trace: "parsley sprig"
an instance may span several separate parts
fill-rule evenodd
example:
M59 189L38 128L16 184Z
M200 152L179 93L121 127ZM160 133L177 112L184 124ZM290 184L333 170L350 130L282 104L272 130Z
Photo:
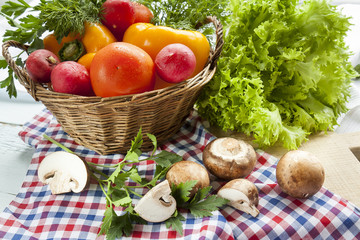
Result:
M154 147L149 157L144 158L141 150L141 146L143 142L143 137L140 129L137 135L132 142L131 146L124 158L120 162L113 165L104 165L87 162L93 177L98 183L106 198L106 207L99 235L106 234L107 239L115 239L124 236L128 236L132 233L133 223L142 224L148 224L134 210L133 199L143 197L135 189L150 189L156 185L159 181L163 180L168 170L173 164L182 160L181 156L164 150L157 153L157 141L155 136L151 134L147 134L148 138L152 141ZM186 220L184 216L180 213L180 209L188 210L195 217L199 218L212 216L212 212L217 210L229 201L215 195L210 194L211 186L201 189L192 197L190 197L190 192L195 185L197 181L190 181L176 185L171 185L172 196L176 199L178 210L176 210L172 217L165 222L166 227L175 230L179 235L183 235L183 230L182 221ZM154 176L150 179L142 177L138 170L137 165L143 161L153 161L156 163ZM72 151L44 134L45 138L60 147L65 151L75 154ZM114 169L109 176L98 168L104 169L105 168ZM121 210L121 215L116 214L116 210Z
M193 216L198 217L207 217L212 216L212 212L218 210L219 207L225 205L228 201L228 200L221 198L216 195L209 195L212 188L211 186L199 189L195 195L190 199L190 192L197 182L193 180L187 182L172 186L172 195L176 199L178 208L188 209Z

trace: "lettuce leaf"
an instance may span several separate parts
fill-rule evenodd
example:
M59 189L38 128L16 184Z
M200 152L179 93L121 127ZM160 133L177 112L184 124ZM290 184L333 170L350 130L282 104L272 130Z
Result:
M197 101L197 106L199 114L224 130L238 131L254 136L254 141L263 147L279 143L289 149L296 149L312 132L332 130L337 123L338 116L347 111L346 104L350 94L349 90L351 79L355 76L355 72L349 61L350 52L345 44L344 39L350 26L349 19L342 14L325 0L309 0L301 4L296 0L250 0L244 1L230 0L227 10L231 13L224 26L224 37L225 43L222 54L218 61L218 69L212 80L204 87Z

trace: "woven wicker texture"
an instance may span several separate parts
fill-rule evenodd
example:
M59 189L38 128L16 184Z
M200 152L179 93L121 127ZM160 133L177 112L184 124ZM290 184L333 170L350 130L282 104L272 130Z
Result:
M178 84L162 89L138 94L105 98L97 97L88 97L59 93L52 91L49 86L32 81L24 68L18 66L9 51L9 47L14 47L27 51L27 47L15 41L8 41L3 44L3 55L6 60L17 76L19 81L36 101L41 101L56 118L66 132L79 144L104 155L116 153L123 153L128 150L131 145L131 141L136 135L141 127L143 133L150 133L156 136L158 142L161 143L167 140L180 129L192 109L202 87L211 80L216 70L216 62L221 52L223 44L223 31L221 23L214 17L208 17L206 21L213 22L216 32L216 45L210 54L208 62L202 71L194 77ZM150 139L144 138L143 151L151 150L152 146Z

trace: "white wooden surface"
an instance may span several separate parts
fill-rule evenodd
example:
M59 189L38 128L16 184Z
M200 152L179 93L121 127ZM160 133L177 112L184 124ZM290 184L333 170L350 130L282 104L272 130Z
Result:
M20 89L18 99L9 99L4 89L0 89L0 211L3 211L14 198L22 184L24 178L26 174L34 150L23 142L18 136L18 132L21 130L21 126L44 108L41 103L37 103L25 92ZM360 53L360 46L359 41L360 37L360 0L343 0L334 2L338 4L344 4L344 13L354 17L353 22L354 25L348 35L347 40L350 50L356 53ZM359 83L351 89L354 95L349 105L353 110L346 115L341 119L343 123L338 129L340 132L360 131L360 122L353 121L354 118L359 119L360 114L360 110L358 106L360 92L358 89ZM0 16L0 41L4 31L4 23ZM350 60L354 63L360 63L360 54L357 54ZM0 81L6 77L6 72L0 70ZM6 1L0 0L0 6Z
M0 211L3 211L15 197L21 186L31 160L34 149L28 145L24 143L18 135L18 132L22 129L22 125L42 110L44 106L27 97L27 93L19 91L19 95L18 99L9 99L4 90L5 89L0 89L0 166Z
M0 173L1 175L0 180L0 210L3 210L11 201L15 196L20 188L22 183L28 167L34 150L25 144L22 140L18 138L16 133L22 128L20 126L16 126L4 124L0 124L0 160Z

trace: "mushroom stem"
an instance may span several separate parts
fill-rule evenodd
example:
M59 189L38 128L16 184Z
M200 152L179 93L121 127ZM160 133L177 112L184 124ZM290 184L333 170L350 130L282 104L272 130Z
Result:
M49 185L51 190L52 194L61 194L72 191L76 193L80 192L86 188L90 182L90 176L88 167L86 163L79 157L74 154L67 152L61 151L51 153L44 158L39 165L38 170L38 176L41 182Z

